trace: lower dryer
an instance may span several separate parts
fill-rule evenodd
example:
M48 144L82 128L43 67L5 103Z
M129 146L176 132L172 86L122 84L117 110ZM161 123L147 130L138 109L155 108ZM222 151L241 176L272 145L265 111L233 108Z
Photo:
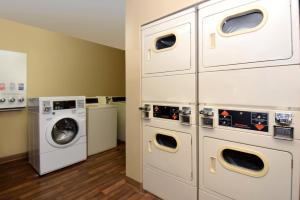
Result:
M300 117L300 112L296 110L291 110L259 109L239 107L200 106L199 149L199 200L295 200L299 200L299 195L300 135L299 129Z
M180 200L184 199L195 200L197 199L197 150L196 119L195 106L181 104L151 103L145 103L141 109L143 118L143 188L161 198L167 200Z

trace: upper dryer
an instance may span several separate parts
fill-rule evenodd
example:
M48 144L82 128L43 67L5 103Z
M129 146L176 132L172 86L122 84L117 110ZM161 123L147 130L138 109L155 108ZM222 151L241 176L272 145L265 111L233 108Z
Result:
M142 77L159 76L179 74L196 73L196 61L195 57L196 49L196 10L195 8L191 8L167 17L142 27Z
M274 1L268 0L213 0L202 4L199 7L199 72L204 71L209 71L233 69L261 67L299 64L299 2L296 0L278 0Z
M152 101L159 102L196 104L196 50L197 46L196 41L197 34L196 33L196 8L191 8L171 15L150 23L141 27L142 41L142 71L141 75L142 95L142 102L148 102Z

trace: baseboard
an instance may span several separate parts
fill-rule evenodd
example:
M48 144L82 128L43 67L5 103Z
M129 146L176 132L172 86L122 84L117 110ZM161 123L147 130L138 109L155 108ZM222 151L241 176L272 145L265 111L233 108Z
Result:
M143 184L127 176L126 175L126 179L125 179L127 183L133 185L136 189L137 187L139 191L145 193L149 193L154 196L158 199L162 199L158 197L154 194L148 191L143 189Z
M28 159L28 152L24 152L26 153L22 153L9 156L0 158L0 165L3 164L8 163L14 161L20 160L24 160ZM120 140L118 140L117 143L119 145L125 145L125 142ZM132 181L134 181L133 178ZM103 153L102 151L101 153Z
M142 184L139 182L127 176L126 177L126 182L132 185L137 188L141 191L143 191Z
M119 140L118 138L117 143L118 145L125 144L125 141Z
M24 153L22 153L9 156L0 158L0 165L3 164L8 163L13 161L22 160L26 160L28 157L28 153L26 152Z

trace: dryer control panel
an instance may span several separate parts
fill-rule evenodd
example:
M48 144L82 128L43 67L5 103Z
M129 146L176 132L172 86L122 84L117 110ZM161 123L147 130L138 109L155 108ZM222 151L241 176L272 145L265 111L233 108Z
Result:
M179 107L166 106L154 105L153 106L153 117L166 119L175 120L179 120L179 115L180 111Z
M269 117L268 113L260 112L241 111L237 110L226 110L220 109L218 110L219 118L219 125L221 126L225 126L234 128L238 128L252 130L257 131L268 132L269 130Z

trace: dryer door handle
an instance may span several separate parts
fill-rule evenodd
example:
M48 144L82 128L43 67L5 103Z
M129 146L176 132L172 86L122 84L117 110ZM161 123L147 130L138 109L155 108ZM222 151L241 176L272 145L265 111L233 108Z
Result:
M211 155L210 160L209 171L214 174L216 173L216 157L212 157Z
M210 49L215 49L216 47L216 34L215 33L211 33L209 37L210 39Z
M150 61L151 59L152 54L151 56L152 52L152 51L153 50L149 49L148 49L147 54L146 58L147 56L147 61Z
M151 154L152 150L152 140L149 140L148 143L148 152L150 152Z

